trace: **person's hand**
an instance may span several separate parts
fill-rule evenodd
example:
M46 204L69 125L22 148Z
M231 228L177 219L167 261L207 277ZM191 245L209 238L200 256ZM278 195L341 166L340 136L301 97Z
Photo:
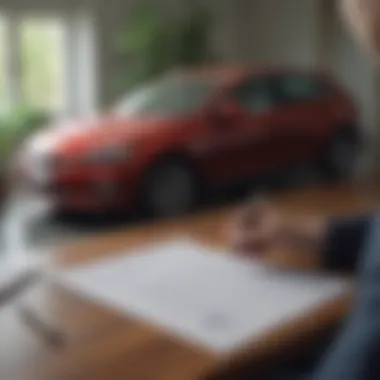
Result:
M324 220L315 218L292 218L283 214L271 204L266 202L247 206L238 216L234 221L232 226L229 231L230 235L230 243L235 253L250 258L258 258L278 266L310 268L319 266L320 249L323 242L324 228L325 224Z

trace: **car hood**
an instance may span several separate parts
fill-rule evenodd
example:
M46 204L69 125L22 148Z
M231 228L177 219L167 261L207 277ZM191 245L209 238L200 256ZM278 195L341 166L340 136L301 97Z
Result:
M64 123L42 130L30 138L26 144L26 149L33 152L63 154L71 155L98 148L136 141L137 138L148 133L154 133L159 129L169 126L170 122L162 120L135 120L112 117L90 119L83 121Z

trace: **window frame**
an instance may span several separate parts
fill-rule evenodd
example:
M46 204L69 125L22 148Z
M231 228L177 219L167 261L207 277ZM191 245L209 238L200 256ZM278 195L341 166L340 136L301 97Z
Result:
M48 10L10 10L0 6L0 17L4 18L6 25L5 38L6 60L5 65L6 91L9 101L5 108L11 108L15 105L24 103L23 88L21 24L25 19L54 19L60 21L64 27L63 58L63 81L64 85L62 109L56 117L76 116L81 114L94 112L98 107L98 85L96 81L98 69L95 64L92 68L87 67L87 63L96 61L97 52L95 45L96 31L94 27L95 23L93 11L64 10L60 11ZM87 42L92 45L83 49L82 42ZM84 86L78 79L83 78L85 82ZM90 28L90 36L88 32Z

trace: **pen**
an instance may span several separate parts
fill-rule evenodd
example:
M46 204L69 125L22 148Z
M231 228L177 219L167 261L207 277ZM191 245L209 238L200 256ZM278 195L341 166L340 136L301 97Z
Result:
M19 310L19 315L24 323L35 333L50 347L55 348L63 348L66 343L65 334L51 324L46 321L42 320L40 316L27 307L21 307Z

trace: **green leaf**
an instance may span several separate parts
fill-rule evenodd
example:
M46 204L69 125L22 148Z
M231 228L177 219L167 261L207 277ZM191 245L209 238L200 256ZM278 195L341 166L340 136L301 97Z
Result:
M116 76L126 86L131 87L150 80L178 66L193 66L216 59L209 42L209 36L212 25L212 19L210 11L206 8L198 5L194 6L190 13L184 15L178 21L169 14L148 3L144 3L135 10L132 19L128 24L117 40L116 47L118 53L125 61L124 69Z
M22 104L12 109L0 119L0 157L4 158L9 155L13 148L20 142L36 130L45 126L50 120L49 115L44 112Z

